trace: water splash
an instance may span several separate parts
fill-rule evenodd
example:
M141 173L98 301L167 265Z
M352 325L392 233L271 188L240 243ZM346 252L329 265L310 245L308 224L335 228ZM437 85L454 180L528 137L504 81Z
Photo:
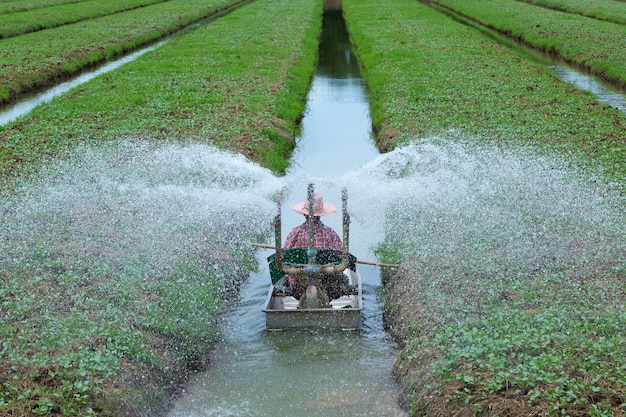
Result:
M449 138L435 138L403 147L334 177L301 175L278 178L244 158L203 145L153 145L129 141L98 147L81 147L71 159L46 168L40 179L1 199L0 265L6 272L44 264L83 276L128 274L149 277L184 263L200 261L201 267L220 269L238 247L220 243L233 240L271 241L270 222L276 212L275 195L283 190L284 231L302 222L302 216L289 210L287 205L303 200L309 181L331 201L339 204L342 187L348 188L351 219L351 251L362 259L371 256L371 249L390 236L401 236L401 253L414 259L424 271L453 275L457 273L491 274L507 267L532 273L534 267L566 268L573 273L605 264L623 268L626 239L623 201L607 192L598 181L581 176L557 158L542 157L530 151L483 146L452 132ZM367 317L366 336L357 346L350 337L331 338L313 334L298 340L309 357L323 357L326 352L372 349L366 356L348 354L346 376L336 380L342 391L330 392L325 383L311 396L310 415L355 409L352 400L363 403L365 397L376 399L375 391L390 390L384 381L394 356L380 342L380 328ZM295 341L266 335L262 327L261 298L269 284L263 270L247 291L254 291L255 304L231 312L238 315L245 310L239 330L248 329L250 351L242 350L237 362L269 380L265 391L256 384L235 392L229 401L202 405L204 416L222 412L234 415L261 415L264 406L276 399L272 383L278 383L294 369L281 354ZM368 402L359 415L397 415L393 397L379 409ZM215 373L244 371L228 362L215 363ZM276 368L262 368L269 355L284 368L275 376ZM316 398L335 397L332 409L321 407ZM330 225L340 230L341 215L323 219ZM197 415L182 404L172 415ZM295 411L286 405L274 415L289 415ZM325 365L317 368L316 375L333 374ZM244 396L246 406L231 408L234 402L241 403ZM291 386L297 390L309 388L299 383ZM371 380L382 383L372 388Z
M435 145L431 144L409 146L370 165L370 169L389 178L392 185L387 193L393 203L396 219L386 231L388 235L401 234L411 256L418 256L428 267L438 258L437 264L457 273L472 271L488 273L505 268L530 271L547 266L554 269L567 268L573 274L579 274L583 265L589 265L585 270L624 258L626 227L623 198L611 194L599 179L585 177L557 158L537 155L528 150L516 150L464 144Z
M624 239L623 201L607 193L596 179L582 178L557 159L537 156L527 151L516 151L476 145L462 145L436 139L429 143L413 144L378 157L369 163L333 178L297 176L280 178L239 156L221 152L204 145L147 145L129 141L97 148L83 147L69 160L45 169L41 181L21 190L16 197L5 197L2 203L3 218L0 222L4 258L19 258L36 246L61 260L66 267L83 268L97 260L120 265L146 261L155 268L167 268L175 258L213 247L217 242L257 239L273 243L268 234L271 220L277 210L273 198L279 190L284 192L283 217L284 237L290 228L302 222L302 216L289 210L288 205L303 200L308 182L313 182L329 201L340 203L341 187L349 190L349 210L352 218L351 233L356 255L364 258L389 233L403 234L409 246L418 245L417 253L426 261L432 253L447 249L455 259L467 255L468 241L480 242L483 258L469 257L484 270L500 268L503 262L536 265L554 258L592 263L604 258L624 256L620 246ZM341 215L323 219L332 226L341 230ZM400 220L392 226L385 225L391 209ZM421 238L425 233L433 236L425 247Z
M165 146L157 147L129 142L98 148L81 147L74 157L57 165L48 167L42 175L43 181L23 189L17 197L8 199L3 205L4 216L1 223L2 249L5 257L20 257L38 247L63 263L64 267L80 270L99 262L122 268L128 265L147 264L155 271L167 269L178 259L212 249L218 241L244 240L267 234L268 219L275 208L268 196L279 181L266 170L247 162L244 158L219 152L207 146Z

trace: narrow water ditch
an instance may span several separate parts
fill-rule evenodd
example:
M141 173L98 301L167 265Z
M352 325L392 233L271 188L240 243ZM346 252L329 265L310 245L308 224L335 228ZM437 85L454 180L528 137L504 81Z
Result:
M93 70L84 72L77 76L45 90L31 95L25 93L24 98L11 105L0 107L0 126L5 125L27 114L40 104L50 101L56 97L63 95L72 89L81 85L91 80L100 75L107 73L116 69L127 63L135 60L144 54L161 46L166 41L161 41L141 49L116 60L106 63Z
M457 21L473 28L481 32L496 42L504 46L527 59L551 69L555 72L556 76L564 81L574 85L579 89L590 92L595 95L600 102L616 108L626 114L626 90L617 87L605 81L599 77L584 71L579 68L545 53L529 47L516 40L507 37L496 31L469 19L450 9L430 3L432 7L444 14Z
M216 348L209 371L195 375L186 391L170 413L171 417L194 416L322 416L335 415L393 417L405 415L397 404L398 386L391 376L391 370L396 357L394 345L383 329L380 300L380 268L373 266L361 266L365 307L359 332L269 332L265 330L264 304L271 284L265 258L273 251L261 250L258 254L260 270L250 276L241 293L239 300L223 318L223 340ZM283 216L283 241L290 228L302 223L303 216L290 210L288 206L305 198L307 184L312 181L327 200L340 205L341 183L336 177L358 168L378 156L372 137L368 102L356 59L352 54L341 10L325 10L319 51L320 60L307 101L307 107L291 168L286 178L286 199L281 209ZM374 259L370 248L377 236L368 225L360 223L357 216L351 225L350 251L361 259ZM324 218L325 224L341 231L341 215ZM362 196L351 199L349 186L349 210L353 201L359 206Z

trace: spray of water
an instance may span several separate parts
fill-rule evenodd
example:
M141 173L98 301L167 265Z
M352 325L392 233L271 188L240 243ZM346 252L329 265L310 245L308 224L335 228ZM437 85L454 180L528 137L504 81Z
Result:
M78 392L101 392L123 358L160 369L157 373L176 382L181 375L166 375L185 369L185 363L206 360L211 344L216 338L216 326L223 298L235 296L241 283L255 266L251 248L224 245L223 241L256 240L268 235L269 220L276 209L271 195L280 182L268 172L238 156L219 152L207 146L155 146L127 141L100 147L82 147L68 160L45 168L40 178L3 197L0 206L3 215L0 220L0 313L8 339L0 345L0 358L12 358L17 378L35 363L43 369L52 369L65 380L79 384ZM20 400L18 392L0 400L10 404Z
M474 405L485 406L503 401L501 391L505 386L532 387L535 399L528 402L527 407L550 405L553 409L568 410L574 398L583 398L590 392L607 393L622 385L623 367L615 355L624 347L623 329L624 281L626 277L626 226L623 197L612 193L599 180L583 175L562 159L522 149L501 149L470 142L451 144L435 140L429 143L408 146L370 166L378 172L389 177L394 184L405 183L404 196L400 196L388 207L384 241L380 251L404 259L403 278L395 282L397 292L389 299L390 313L400 320L398 328L410 341L396 370L402 374L412 359L418 358L422 368L413 370L423 379L416 382L416 407L446 408L446 401L429 403L425 398L435 392L464 398L468 410ZM560 383L572 388L572 397L560 394ZM452 406L441 414L460 411ZM614 382L587 384L589 380ZM467 384L462 392L458 383ZM531 408L519 412L525 415Z
M342 187L348 188L353 238L358 257L363 257L386 236L405 258L415 259L421 270L445 277L476 274L492 276L503 270L531 273L542 269L565 270L580 278L594 269L623 263L625 243L624 202L605 194L597 182L581 178L556 159L534 155L529 152L506 150L434 139L428 143L410 145L380 157L339 177L278 177L238 156L224 153L203 145L180 146L176 145L154 146L129 141L98 148L83 147L70 160L48 168L40 181L3 200L1 227L3 264L33 265L47 259L58 263L64 269L86 274L95 268L167 276L180 261L202 258L202 263L220 270L236 248L225 246L220 242L247 240L271 242L270 222L276 211L274 196L281 190L288 204L303 199L309 181L336 203ZM285 210L285 229L301 222L301 216ZM329 216L330 225L340 229L340 219Z
M369 177L388 177L386 214L389 220L384 222L384 242L380 249L406 260L408 268L414 276L414 289L420 305L430 309L429 318L446 323L465 320L470 315L480 317L486 305L505 305L510 310L520 294L531 289L568 289L554 294L553 303L576 304L588 295L580 284L593 281L604 288L604 299L585 298L586 302L607 307L620 299L609 302L626 268L626 226L623 198L608 193L598 180L585 177L557 158L538 155L528 150L499 149L467 142L453 144L435 140L429 143L411 145L379 158L367 167ZM551 303L548 298L537 301L537 305Z
M268 214L275 209L267 195L269 189L261 185L276 182L268 172L238 157L218 152L207 146L174 147L166 146L157 148L126 142L101 148L81 148L73 158L44 172L42 182L22 190L18 197L5 202L2 228L4 256L14 259L42 251L52 258L61 260L64 267L77 270L93 268L95 264L104 264L116 269L140 264L147 265L155 272L170 269L178 260L215 249L217 241L242 240L267 233Z
M243 247L223 242L244 240L271 242L271 220L276 212L275 196L282 194L286 205L303 199L309 181L331 201L338 203L341 187L349 189L352 252L362 259L374 246L398 254L429 280L433 295L446 282L465 282L476 277L530 275L557 270L580 280L591 275L623 274L626 243L623 201L605 192L598 182L582 177L556 159L527 152L435 138L381 155L365 165L335 177L300 175L280 178L237 155L225 153L204 145L150 145L131 140L99 147L81 147L71 159L47 168L40 178L1 200L0 241L0 268L6 282L20 275L22 282L59 282L55 277L71 275L77 284L100 279L100 293L138 303L137 308L154 308L154 316L161 314L159 296L167 298L174 315L187 303L205 307L202 300L176 293L177 283L186 283L198 290L209 284L193 276L210 271L227 283L232 276L245 276L253 264L241 264ZM191 326L202 327L202 318L182 316L160 324L149 320L142 324L167 332L172 322L190 321ZM42 293L28 301L43 305L20 309L25 316L48 308L49 295ZM300 224L302 217L285 210L284 228ZM329 216L328 224L340 230L340 216ZM161 280L158 293L141 284ZM119 289L128 282L137 287L129 294ZM76 299L65 304L68 311L81 305ZM114 310L106 320L121 320ZM458 308L473 308L471 303L459 303ZM430 307L438 309L434 296ZM443 308L435 314L450 314Z
M404 247L404 257L415 258L422 270L432 270L446 278L474 273L493 276L506 269L511 273L532 273L541 270L568 271L568 275L582 278L603 265L623 263L626 226L623 199L609 195L597 180L583 177L556 158L536 155L528 151L499 149L467 144L443 145L425 144L403 148L370 166L380 174L386 175L403 193L392 198L394 202L388 206L391 221L386 224L386 236Z

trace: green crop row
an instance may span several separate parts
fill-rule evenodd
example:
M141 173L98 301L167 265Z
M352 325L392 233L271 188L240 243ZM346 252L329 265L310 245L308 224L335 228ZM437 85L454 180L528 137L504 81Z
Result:
M43 7L26 11L6 14L0 14L0 39L60 26L64 25L133 9L164 1L165 0L127 0L123 1L115 0L104 1L96 0L85 1L61 4L48 7Z
M187 26L192 23L207 17L232 4L232 0L216 0L209 3L201 0L172 0L142 8L37 32L0 40L0 58L2 65L0 72L0 104L5 104L13 100L20 94L55 82L60 78L75 74L86 68L113 58Z
M150 204L149 231L133 226L134 221L141 222L139 199L128 196L111 212L110 188L95 194L94 200L64 208L66 199L54 200L53 193L21 183L26 191L2 200L5 215L0 223L2 254L0 265L0 410L11 415L122 415L124 406L158 407L189 369L201 367L218 334L217 315L223 299L249 273L251 250L207 244L207 236L228 236L238 240L255 240L250 225L236 231L246 213L228 213L228 219L210 218L190 225L181 223L180 214L163 195ZM167 147L167 143L210 143L245 153L280 172L286 165L286 155L293 149L295 124L304 110L304 101L315 65L322 12L322 3L305 0L274 1L258 0L174 38L114 72L101 76L38 108L29 115L2 128L0 142L3 180L16 173L10 168L24 165L22 173L30 170L49 179L54 165L42 163L46 155L55 160L86 152L75 148L88 143L89 154L100 152L112 160L107 166L126 167L120 161L144 159L147 149ZM229 180L218 167L210 167L199 178L208 188ZM96 175L88 188L100 188L97 169L70 175ZM146 165L141 182L154 182L154 171ZM124 150L129 142L145 144L135 151ZM35 202L33 208L20 204L19 199ZM267 230L265 221L257 229Z
M288 156L293 148L296 124L304 109L304 99L316 61L317 28L304 25L304 31L297 29L299 15L284 21L286 27L257 23L254 33L221 24L209 24L195 30L193 34L174 39L138 60L119 69L115 76L107 75L70 93L69 99L61 100L41 107L25 120L0 131L0 151L1 169L6 175L19 165L39 160L46 155L59 155L83 140L98 141L132 137L201 141L237 151L279 172L286 168Z
M463 16L476 21L501 33L519 40L531 46L558 56L569 62L588 70L606 79L619 86L626 86L626 50L624 43L626 36L626 25L613 23L539 7L531 4L508 0L469 0L433 0L432 3L451 10Z
M502 415L570 415L581 410L594 416L621 415L624 411L626 381L623 328L624 282L625 278L623 208L603 208L600 204L584 206L586 179L575 189L584 196L571 198L564 183L521 162L536 160L543 166L562 167L570 162L618 193L626 190L626 117L616 109L598 104L595 98L559 80L551 70L535 64L475 30L424 4L408 0L343 0L343 6L350 33L368 85L374 125L380 145L389 150L406 143L430 145L441 142L440 152L450 151L458 165L450 168L450 181L464 186L446 193L446 184L439 184L443 191L400 204L389 216L387 236L377 253L388 262L404 261L402 273L393 278L395 290L386 304L387 314L396 317L394 328L405 346L396 372L414 384L405 391L407 404L413 415L452 415L456 413ZM426 148L424 159L390 171L390 175L403 177L441 168L448 155L429 155ZM483 12L500 13L494 2L480 2ZM552 196L546 203L536 195Z
M623 139L626 131L626 118L618 110L597 103L593 96L559 80L551 70L531 63L469 27L455 22L447 16L421 5L397 1L388 6L378 6L385 11L385 16L369 15L370 1L358 8L360 14L352 16L354 5L349 0L344 7L351 35L363 65L364 76L368 84L373 124L378 133L379 147L392 150L398 143L440 134L451 129L458 129L489 141L541 145L557 152L582 156L587 165L599 167L614 183L621 183L626 174L626 144ZM367 27L377 28L375 32L367 33ZM408 13L407 19L400 13Z
M59 5L63 4L79 2L84 0L4 0L0 2L0 14L5 14L25 11Z
M518 0L548 8L598 19L621 24L626 24L626 3L613 0L603 0L591 2L584 0L570 0L566 1L560 0Z

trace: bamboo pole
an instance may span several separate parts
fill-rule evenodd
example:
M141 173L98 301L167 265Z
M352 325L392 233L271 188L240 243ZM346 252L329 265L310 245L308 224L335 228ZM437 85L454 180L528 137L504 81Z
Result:
M252 242L228 242L226 243L241 245L248 245L262 248L271 249L275 249L274 245L260 243ZM384 263L369 261L361 260L357 259L357 263L376 266L397 268L399 266L396 264L392 264Z

